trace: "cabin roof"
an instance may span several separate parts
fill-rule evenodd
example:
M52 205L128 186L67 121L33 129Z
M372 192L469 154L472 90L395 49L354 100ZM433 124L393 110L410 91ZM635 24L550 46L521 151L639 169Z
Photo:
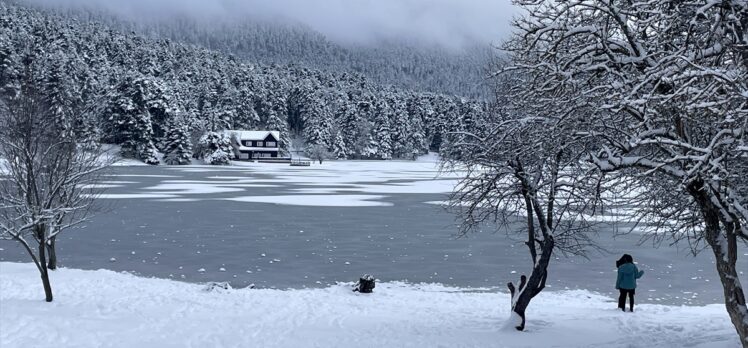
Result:
M235 134L237 140L244 141L261 141L266 139L268 135L272 135L276 141L280 139L280 133L277 131L255 131L233 130L226 131L231 134Z

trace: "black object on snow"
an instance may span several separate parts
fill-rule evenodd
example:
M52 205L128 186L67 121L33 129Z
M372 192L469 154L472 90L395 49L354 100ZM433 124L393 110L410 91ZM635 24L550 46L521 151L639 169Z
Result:
M375 281L374 277L368 274L366 274L360 278L358 282L355 286L353 290L354 292L367 293L372 293L375 286Z
M232 288L228 282L210 282L206 284L206 285L203 289L203 291L209 292L216 291L228 290Z

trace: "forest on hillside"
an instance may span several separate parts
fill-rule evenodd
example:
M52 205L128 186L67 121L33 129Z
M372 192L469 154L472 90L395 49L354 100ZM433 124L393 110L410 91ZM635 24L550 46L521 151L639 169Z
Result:
M83 21L95 21L122 32L139 34L152 39L164 39L191 44L233 55L245 62L267 64L295 65L327 71L360 73L375 82L421 91L459 95L470 98L482 98L487 99L491 97L491 84L487 77L489 65L495 60L497 51L488 44L468 44L459 49L431 45L405 40L382 39L378 42L365 44L337 43L309 26L289 20L270 20L257 17L227 18L196 18L185 16L160 17L156 20L130 17L100 8L59 4L61 5L48 7L39 6L39 10L56 13Z
M157 152L164 153L170 164L185 164L192 155L204 155L204 134L229 129L260 129L281 131L281 148L288 151L291 138L303 139L302 148L321 147L338 159L376 159L411 158L430 150L439 151L461 131L476 131L478 121L487 116L489 105L483 101L442 94L409 90L376 83L358 73L324 71L293 65L266 65L245 63L231 55L168 39L153 39L134 33L125 34L103 24L8 3L0 3L0 87L4 97L11 98L19 94L23 85L32 85L56 116L55 125L64 136L74 136L82 141L121 144L123 155L140 159L149 164L158 164Z

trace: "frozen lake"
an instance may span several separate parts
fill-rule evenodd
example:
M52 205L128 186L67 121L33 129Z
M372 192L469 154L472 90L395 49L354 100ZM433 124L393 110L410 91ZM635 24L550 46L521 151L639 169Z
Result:
M191 282L230 281L235 288L253 284L259 287L280 288L318 287L341 281L354 281L362 274L369 273L384 281L428 282L475 288L506 290L505 284L528 270L529 257L519 235L508 238L504 232L483 232L456 239L455 217L436 202L445 200L456 180L448 175L439 176L435 164L426 162L364 162L348 161L305 168L266 164L241 167L160 167L130 166L113 168L103 182L102 210L88 224L64 233L58 243L60 265L74 268L93 269L103 268L162 278L170 278ZM709 250L693 258L687 250L668 246L654 248L649 242L637 247L640 235L613 236L615 229L610 226L600 228L598 240L601 246L613 254L591 251L590 259L558 257L551 265L548 290L577 288L613 294L615 279L614 261L624 252L631 253L646 273L638 290L638 302L678 304L698 304L722 302L722 291ZM8 241L0 241L0 261L25 261L29 259L18 245ZM742 248L739 269L748 270L747 250Z

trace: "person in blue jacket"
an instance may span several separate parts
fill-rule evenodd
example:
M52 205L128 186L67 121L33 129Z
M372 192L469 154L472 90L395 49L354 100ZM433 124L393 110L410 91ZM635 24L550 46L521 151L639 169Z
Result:
M615 263L618 269L617 274L616 288L620 291L618 304L618 308L625 312L626 297L628 296L630 304L630 311L634 312L634 298L636 286L636 279L641 278L645 271L640 271L633 262L633 258L630 254L625 254Z

